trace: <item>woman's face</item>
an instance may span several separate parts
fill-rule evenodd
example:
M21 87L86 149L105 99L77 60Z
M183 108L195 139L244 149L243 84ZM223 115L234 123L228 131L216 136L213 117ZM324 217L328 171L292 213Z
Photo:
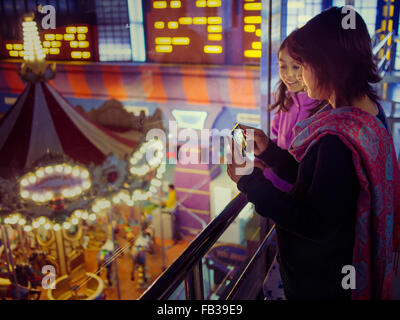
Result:
M320 100L328 99L330 97L327 97L318 85L318 83L317 79L313 70L308 64L305 63L301 65L301 72L299 72L299 77L303 82L306 90L309 97L313 99Z
M286 49L282 49L279 53L278 57L279 59L279 70L280 78L286 86L290 92L298 92L304 90L304 85L302 80L298 78L298 74L301 73L301 68L300 64L290 57Z

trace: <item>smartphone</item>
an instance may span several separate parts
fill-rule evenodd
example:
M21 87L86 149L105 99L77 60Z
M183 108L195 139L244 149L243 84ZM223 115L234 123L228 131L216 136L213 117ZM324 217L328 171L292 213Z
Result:
M243 158L247 156L250 160L254 160L254 154L246 152L247 143L245 133L244 135L244 130L240 128L240 124L238 123L237 122L231 131L232 138L234 142L236 147L240 150L240 154L241 154Z

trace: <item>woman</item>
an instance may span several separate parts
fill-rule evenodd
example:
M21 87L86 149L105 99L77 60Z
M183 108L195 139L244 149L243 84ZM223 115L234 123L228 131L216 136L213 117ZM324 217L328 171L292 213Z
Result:
M356 29L343 29L341 8L333 7L316 16L294 34L288 45L289 53L303 66L298 76L304 81L309 98L329 101L331 105L295 126L295 137L289 151L281 149L260 130L244 126L246 130L254 129L254 153L280 177L295 184L289 192L278 191L263 175L262 170L256 167L250 174L237 175L239 164L228 165L228 174L242 192L253 202L258 213L275 220L280 254L280 271L287 299L391 299L393 290L392 277L400 246L400 174L391 136L388 131L384 115L371 84L380 81L372 55L371 42L366 25L360 15L356 13ZM355 274L346 272L354 266ZM355 277L355 288L350 280ZM263 167L258 161L255 166Z

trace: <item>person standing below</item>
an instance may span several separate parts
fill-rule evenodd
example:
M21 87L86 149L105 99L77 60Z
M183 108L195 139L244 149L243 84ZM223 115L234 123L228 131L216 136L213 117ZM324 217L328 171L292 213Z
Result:
M311 117L297 124L295 128L295 137L288 151L280 148L261 130L243 126L245 130L254 130L254 155L263 162L255 162L256 167L250 172L239 175L237 169L243 166L234 162L228 166L228 174L238 187L255 206L257 213L272 219L276 225L280 259L280 270L286 298L290 300L393 299L393 276L398 270L400 246L400 172L391 135L378 97L371 84L381 81L372 55L371 40L365 22L358 13L354 12L356 28L343 28L342 21L345 17L342 8L332 7L316 16L295 32L288 43L288 52L302 65L298 77L304 81L309 97L329 101L330 107L324 108ZM263 163L267 165L280 177L294 184L289 193L278 190L263 174Z
M177 215L177 200L175 188L173 184L169 184L168 189L168 196L167 201L163 203L163 208L167 209L167 212L171 215L172 233L172 237L175 245L177 243L181 240L181 237L179 227L179 223Z

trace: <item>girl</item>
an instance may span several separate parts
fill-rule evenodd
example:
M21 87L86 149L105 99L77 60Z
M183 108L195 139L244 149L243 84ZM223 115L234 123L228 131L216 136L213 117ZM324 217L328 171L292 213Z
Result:
M295 126L295 137L288 152L280 148L260 130L254 129L255 155L272 168L277 175L295 183L290 192L282 192L265 179L260 168L255 168L251 174L241 175L236 174L238 166L235 162L228 166L228 173L233 181L237 182L239 188L255 206L258 213L275 220L281 265L280 270L286 299L393 299L393 274L397 271L400 247L400 172L395 153L392 138L386 127L385 117L371 84L380 81L372 54L370 37L364 20L355 12L356 28L344 29L342 25L342 8L333 7L316 16L294 33L288 45L288 51L302 66L301 77L311 98L328 100L332 108L322 110Z
M290 56L287 49L287 45L291 36L289 35L282 43L279 49L278 54L279 71L280 81L276 95L276 102L269 108L272 110L278 108L272 121L271 132L276 138L272 140L282 149L288 149L294 137L293 130L296 123L305 119L320 109L326 102L309 98L305 90L302 79L297 79L297 75L300 69L300 64ZM282 284L279 273L279 265L276 255L264 283L264 291L265 297L269 300L281 300L285 299ZM271 181L274 186L279 189L287 192L292 188L292 184L280 178L274 174L272 170L267 167L264 171L264 176Z

